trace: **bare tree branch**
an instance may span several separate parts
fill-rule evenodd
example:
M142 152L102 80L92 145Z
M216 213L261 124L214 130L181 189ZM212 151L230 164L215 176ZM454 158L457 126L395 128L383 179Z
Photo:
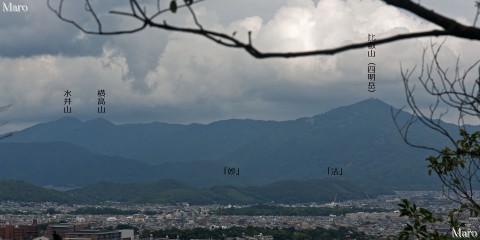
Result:
M475 17L473 23L474 28L476 25L477 19L478 21L478 17L480 14L480 1L476 1L475 3L476 11Z
M111 31L104 31L98 16L94 11L89 0L85 0L87 12L91 14L97 24L97 30L89 30L83 27L73 20L69 19L62 14L63 6L65 0L59 0L59 4L56 8L52 7L50 0L47 0L48 7L53 12L63 21L70 23L83 32L88 34L107 35L131 34L142 30L147 27L153 27L174 32L188 33L202 36L222 46L233 48L242 49L254 57L259 59L272 58L290 58L323 55L331 55L350 50L359 49L369 46L371 42L363 42L351 44L333 48L306 51L284 52L264 52L254 47L251 37L251 32L248 33L249 37L247 42L243 42L231 35L207 29L202 26L191 6L205 0L200 0L194 1L190 4L184 4L177 7L178 9L183 8L188 9L197 28L183 27L170 25L165 21L157 22L154 20L164 13L171 12L169 8L161 9L159 0L157 0L156 12L148 16L145 8L142 9L136 0L129 0L130 6L130 12L110 11L110 14L134 18L141 23L137 28ZM441 27L443 30L434 30L401 34L376 40L374 44L379 45L389 43L401 40L425 37L452 36L467 39L480 40L480 29L475 27L466 26L425 8L420 5L409 0L382 0L387 4L406 10L424 19Z
M0 135L0 140L4 139L13 135L13 133L11 132L9 133L8 133ZM0 108L0 112L2 112L8 110L12 105L13 104L8 104L10 105L2 106ZM2 126L6 124L8 122L2 122L4 123L0 123L0 126Z
M430 48L423 51L420 75L418 79L422 88L435 99L426 110L421 108L415 98L415 86L411 84L410 79L417 66L410 70L403 70L401 65L401 71L407 103L414 115L403 124L399 124L401 109L396 112L392 109L392 114L397 128L405 142L409 145L418 148L432 150L439 155L428 157L430 172L434 171L442 182L442 187L446 196L453 201L467 208L476 214L480 214L480 205L474 195L474 189L480 186L480 131L471 134L467 133L464 123L464 117L469 116L480 117L480 85L480 60L476 61L462 72L461 71L459 58L457 58L453 73L449 73L449 69L442 67L439 58L439 54L445 41L439 44L431 43ZM442 148L414 143L409 139L410 129L418 122L438 133L449 142L450 146ZM460 138L443 124L441 120L447 112L440 112L440 104L456 109L458 116L458 126L460 134ZM478 77L469 77L475 68L478 68ZM427 50L429 50L432 57L431 61L426 61Z
M386 3L390 5L404 9L424 19L441 27L452 36L469 39L476 40L480 40L480 29L470 26L466 26L433 11L425 8L422 6L409 0L382 0Z
M438 45L431 43L430 49L432 56L432 60L428 63L425 58L428 49L424 49L422 56L422 64L419 78L418 79L423 89L430 95L434 97L434 103L429 106L429 111L422 110L415 100L415 85L411 86L410 80L413 72L415 71L416 67L411 70L403 70L401 65L401 74L403 81L407 103L415 117L415 121L411 120L401 127L397 122L397 127L406 142L415 147L419 147L406 139L406 132L416 121L420 121L424 125L439 133L447 139L453 146L457 146L457 141L447 129L442 125L441 121L447 112L438 112L440 103L457 110L458 114L458 123L464 123L464 116L473 116L480 117L480 98L478 98L480 91L479 82L480 84L480 59L470 66L462 73L460 73L459 61L456 62L454 78L450 79L447 75L448 69L442 68L438 58L438 55L445 41ZM479 68L479 77L472 79L467 78L474 68ZM437 147L426 147L426 149L440 151ZM391 113L394 119L398 119L399 112L396 114ZM463 124L459 124L460 130L465 129ZM468 87L469 81L473 87ZM436 72L437 78L433 77Z

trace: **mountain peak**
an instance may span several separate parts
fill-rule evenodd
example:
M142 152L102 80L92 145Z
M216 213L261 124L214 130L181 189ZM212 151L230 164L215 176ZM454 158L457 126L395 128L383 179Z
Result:
M355 103L349 106L359 106L366 105L371 106L390 107L390 105L386 103L381 100L376 98L370 97L370 98L363 100L359 102Z
M72 126L82 124L83 122L76 118L68 116L67 116L60 118L52 123L61 126Z
M62 117L55 121L56 122L70 122L81 123L83 122L78 119L74 117L69 116L65 116L63 117Z
M375 98L370 98L363 100L356 103L340 107L333 109L330 112L342 110L340 111L372 111L379 110L390 109L391 105L388 104L379 99Z
M342 119L346 117L352 117L352 116L356 118L362 116L366 117L371 118L379 114L383 116L385 113L390 112L391 106L379 99L375 98L370 98L363 100L356 103L336 108L335 108L320 115L315 116L314 118L326 118L324 117L335 119Z

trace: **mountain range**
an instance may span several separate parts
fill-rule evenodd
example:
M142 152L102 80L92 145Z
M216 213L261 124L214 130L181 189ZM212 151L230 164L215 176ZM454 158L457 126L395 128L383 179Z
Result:
M391 114L392 107L380 100L371 98L351 105L337 108L316 116L287 121L268 121L231 119L205 124L191 124L187 125L160 123L116 125L102 118L83 122L73 117L64 117L52 122L38 124L17 132L0 142L0 178L5 179L21 179L40 185L48 185L74 187L84 186L102 181L113 182L139 182L175 179L195 187L210 187L218 185L247 186L258 186L280 181L332 178L354 182L360 186L398 190L431 188L440 186L436 178L428 176L425 158L433 153L411 147L404 143L394 124ZM446 147L446 142L430 129L420 125L412 129L410 137L415 141ZM402 112L398 120L403 121L411 117L410 113ZM342 175L329 176L330 169L342 170ZM235 169L239 174L229 175L225 173L228 168ZM447 128L456 129L455 125L444 123Z
M44 188L24 181L14 180L0 180L0 201L46 202L71 203L81 203L98 204L107 202L138 203L174 204L185 202L192 204L250 204L275 202L280 203L292 203L315 202L324 203L338 200L355 199L369 197L374 197L380 194L391 194L392 192L384 190L371 190L357 185L348 181L335 179L313 180L304 180L300 181L292 180L276 182L264 186L250 187L218 186L205 189L191 187L175 180L167 179L153 182L137 183L111 183L101 182L84 187L65 191Z

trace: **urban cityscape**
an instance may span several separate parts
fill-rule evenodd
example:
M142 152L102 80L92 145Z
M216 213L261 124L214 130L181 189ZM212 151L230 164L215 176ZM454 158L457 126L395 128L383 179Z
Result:
M0 239L52 239L55 233L64 239L119 240L132 239L174 239L181 236L153 236L154 231L173 229L184 230L201 229L208 230L237 228L288 229L302 230L319 228L324 229L332 229L347 228L353 231L363 233L366 239L395 239L408 221L408 217L400 217L398 204L403 197L416 202L419 206L434 210L435 214L441 217L445 217L454 205L442 192L428 191L410 191L408 192L395 192L395 195L383 195L373 199L353 200L320 204L314 203L292 204L281 204L271 203L267 205L289 208L314 208L331 209L340 208L344 209L357 208L378 210L370 212L352 212L339 215L331 214L324 216L302 216L258 215L254 216L217 214L223 209L239 209L251 207L246 205L191 205L187 203L180 203L174 206L170 205L145 204L129 205L112 202L96 205L59 204L50 202L40 203L27 203L4 201L0 203L0 208L3 212L0 216ZM466 225L465 230L480 228L480 219L476 217L464 216L463 220ZM275 239L269 235L259 234L251 236L226 236L225 239ZM451 230L446 222L435 226L437 231L449 234ZM352 239L348 233L334 239Z

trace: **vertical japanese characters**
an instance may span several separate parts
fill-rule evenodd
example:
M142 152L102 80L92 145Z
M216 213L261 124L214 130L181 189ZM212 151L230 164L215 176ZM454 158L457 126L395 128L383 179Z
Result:
M369 62L367 68L368 88L369 93L370 92L375 92L375 79L376 65L373 61L373 58L375 58L375 35L373 34L368 34L368 42L369 42L367 55L369 59Z
M106 111L106 100L105 102L106 93L104 89L100 89L97 91L98 103L97 112L100 113L105 113Z
M73 101L71 100L72 92L68 89L64 91L64 113L72 113L71 102Z
M97 92L97 112L100 113L105 113L106 111L106 91L103 89L99 89ZM66 113L72 113L72 105L71 107L72 101L72 91L68 89L64 91L64 107L63 112Z

